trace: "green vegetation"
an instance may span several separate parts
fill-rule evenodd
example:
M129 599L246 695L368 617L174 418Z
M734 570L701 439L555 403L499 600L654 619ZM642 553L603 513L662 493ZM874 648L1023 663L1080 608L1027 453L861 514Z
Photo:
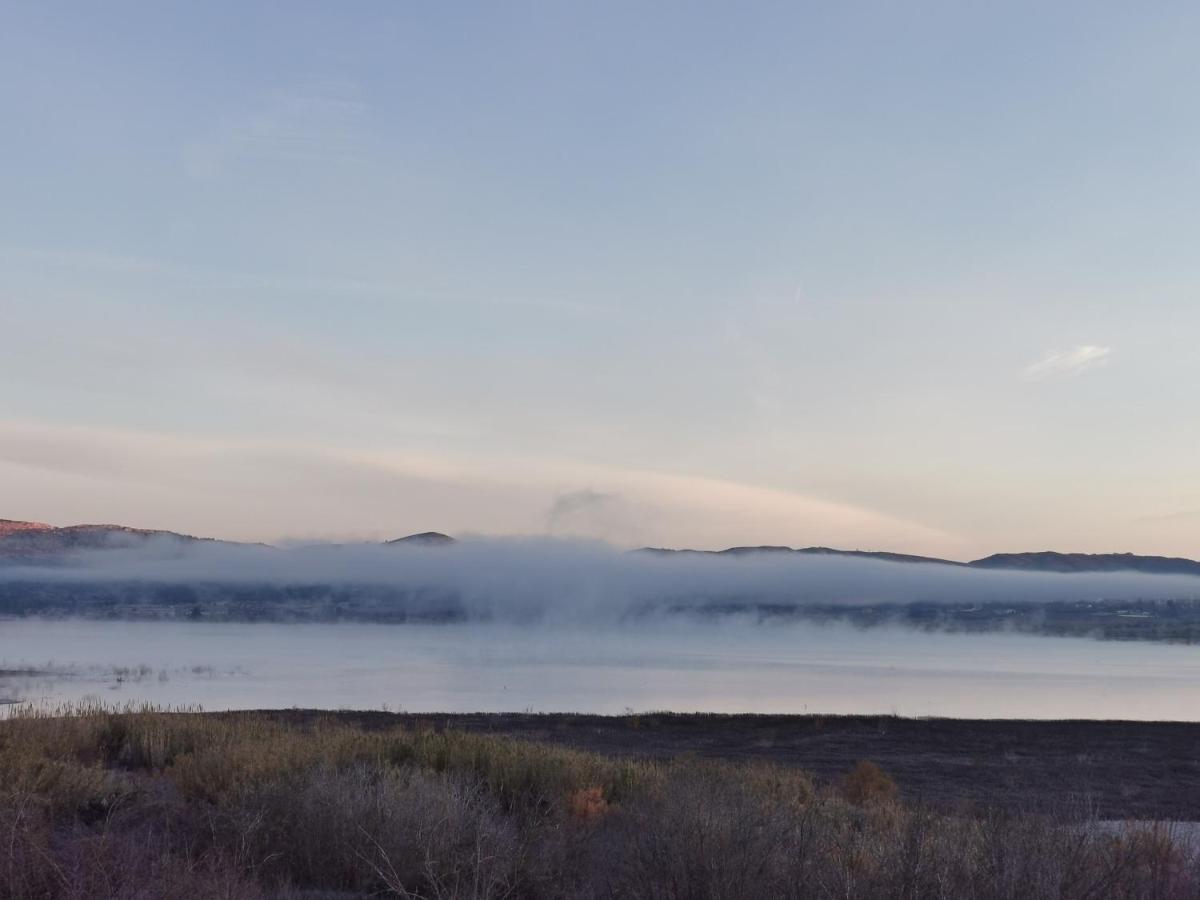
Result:
M206 714L97 707L15 715L0 723L0 896L18 898L340 898L383 895L416 898L568 897L716 898L1192 898L1200 887L1200 864L1188 843L1161 827L1112 829L1089 821L978 810L946 814L906 804L886 772L861 762L836 785L818 790L800 771L761 764L720 763L684 757L670 762L625 760L508 738L418 727L369 730L331 718L300 722L266 714Z

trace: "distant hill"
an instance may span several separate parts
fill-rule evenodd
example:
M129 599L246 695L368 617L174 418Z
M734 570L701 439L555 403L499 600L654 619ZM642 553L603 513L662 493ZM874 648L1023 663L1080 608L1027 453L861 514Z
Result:
M177 543L181 546L204 544L232 546L253 546L244 544L164 530L140 528L114 524L84 524L59 527L43 523L16 520L0 519L0 560L47 560L77 551L136 548L149 542ZM413 534L383 542L387 545L442 546L456 543L455 537L431 531ZM260 547L269 545L255 544Z
M413 534L384 542L387 545L443 546L456 543L456 539L443 533L431 531Z
M685 549L677 550L665 548L642 548L635 552L658 555L688 554L718 556L743 556L757 554L776 554L815 555L866 558L895 562L914 563L928 563L955 566L969 565L959 562L938 558L881 551L843 550L825 547L794 548L783 546L764 545L762 546L739 546L717 551L705 551Z
M205 542L220 543L208 538L201 538L169 531L137 528L112 524L86 524L57 527L39 523L0 519L0 558L15 559L44 559L82 550L98 550L137 547L152 541L171 542L186 544Z
M53 530L52 526L41 523L22 521L4 519L0 519L0 538L19 533L40 531Z
M894 562L919 563L929 563L958 566L964 564L954 561L938 558L882 551L842 550L819 546L795 549L793 553L811 555L843 556L876 559ZM787 550L788 548L733 547L719 552L723 554L731 554L736 555L754 552L764 549L771 550Z
M1177 574L1200 575L1200 563L1191 559L1156 556L1144 556L1128 553L1090 554L1043 551L1037 552L995 554L969 563L971 567L989 569L1013 569L1029 571L1072 573L1097 572L1133 571L1156 574Z
M764 545L760 546L737 546L717 551L644 547L633 552L658 556L680 555L745 557L763 554L847 557L911 564L930 564L981 569L1063 573L1108 572L1129 571L1153 574L1200 575L1200 561L1184 558L1138 555L1130 553L1087 554L1046 551L996 554L968 562L885 551L847 550L818 546L794 548L784 546ZM138 528L114 524L84 524L59 527L37 522L0 519L0 561L44 561L76 551L130 548L156 542L186 546L197 544L246 545L163 530ZM426 531L383 542L385 546L409 546L432 547L453 545L457 539L441 532Z
M1119 553L1103 554L1064 553L1050 551L996 554L964 563L940 558L880 551L842 550L824 547L796 548L766 545L734 547L717 551L657 548L642 548L635 552L664 556L679 554L715 556L745 556L759 554L821 555L873 559L893 562L935 564L959 567L1061 573L1111 572L1132 571L1153 574L1183 574L1200 576L1200 562L1189 559Z

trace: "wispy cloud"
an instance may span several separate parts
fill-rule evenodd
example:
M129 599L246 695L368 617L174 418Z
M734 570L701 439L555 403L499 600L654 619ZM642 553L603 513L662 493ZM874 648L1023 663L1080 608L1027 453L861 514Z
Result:
M1189 509L1162 514L1142 516L1134 520L1140 522L1166 522L1191 519L1200 519L1200 508L1196 509Z
M368 111L366 104L347 91L322 90L276 94L261 100L257 108L219 124L208 135L184 148L184 170L193 177L209 178L221 175L229 165L238 162L266 164L290 163L305 164L358 161L360 157L360 126Z
M285 535L308 538L370 533L382 537L427 530L513 534L547 532L567 536L602 538L613 543L719 548L732 545L782 544L897 548L907 551L960 557L963 543L956 535L874 510L750 484L587 463L556 456L507 455L496 450L423 453L416 449L325 446L286 439L249 439L212 434L147 432L0 419L0 517L67 523L103 519L237 539L260 540ZM563 493L562 486L573 484L604 486Z
M1075 376L1106 363L1111 353L1111 348L1093 345L1081 345L1068 350L1053 351L1042 359L1027 366L1022 371L1023 378L1032 381L1038 381L1050 378Z

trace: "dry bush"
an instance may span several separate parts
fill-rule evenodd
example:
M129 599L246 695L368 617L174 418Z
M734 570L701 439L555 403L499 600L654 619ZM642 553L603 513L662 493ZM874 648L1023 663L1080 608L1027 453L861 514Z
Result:
M594 891L607 890L618 896L669 898L731 898L784 895L796 848L797 819L806 817L806 803L811 797L811 785L803 775L760 766L737 767L693 761L669 767L658 784L636 803L629 804L618 821L620 861L613 867L597 866L600 882L590 885Z
M751 896L829 900L1102 900L1171 900L1200 896L1195 841L1164 827L1101 826L1083 812L1053 816L985 809L951 816L901 802L891 779L875 766L862 762L834 789L817 795L805 774L785 767L681 759L670 763L615 760L568 749L482 735L412 728L369 731L330 719L293 722L262 714L199 715L94 707L76 707L59 715L21 714L0 723L0 897L43 898L343 898L383 894L428 898L556 897L737 898Z
M506 809L527 817L543 819L561 815L573 792L598 787L607 802L617 802L640 791L642 784L656 777L656 767L651 764L612 760L598 755L555 746L513 739L502 739L456 731L395 733L389 749L391 759L440 772L455 772L469 774L479 779Z
M1190 847L1186 838L1177 833L1176 827L1167 824L1153 823L1148 825L1132 827L1115 837L1111 846L1111 854L1123 860L1122 864L1114 867L1120 872L1114 880L1119 882L1129 896L1167 898L1200 896L1200 862L1195 845Z
M261 887L245 875L233 861L213 851L196 860L177 855L156 830L78 835L74 840L60 841L54 866L60 880L52 896L66 900L87 900L91 898L110 898L114 900L141 900L148 898L175 900L257 900L266 896Z
M92 826L79 821L57 823L50 807L31 795L9 795L0 810L0 896L15 898L53 898L57 900L87 900L91 898L184 900L188 898L232 900L255 900L264 894L231 860L211 851L192 857L173 841L172 830L187 814L178 810L133 827L120 821L121 813L114 812Z
M575 819L585 821L598 818L608 811L609 807L608 802L604 797L602 787L591 787L577 790L568 795L567 804L568 813Z
M424 773L410 769L378 769L359 764L343 771L317 767L285 781L273 781L250 787L227 805L217 826L223 844L244 853L261 876L274 883L290 882L313 887L371 892L386 888L404 896L503 897L515 879L515 865L520 857L520 845L514 824L502 815L493 799L460 778Z
M53 869L50 846L51 822L49 814L33 795L26 793L8 793L0 803L0 896L16 898L50 896L56 885L56 874Z
M860 806L881 803L889 803L895 801L898 796L898 789L895 783L887 773L875 763L868 761L859 761L843 779L841 787L843 794L850 803Z

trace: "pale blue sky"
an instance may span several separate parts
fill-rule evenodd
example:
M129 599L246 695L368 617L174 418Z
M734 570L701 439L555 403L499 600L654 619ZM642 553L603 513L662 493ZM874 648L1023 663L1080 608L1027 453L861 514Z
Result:
M387 535L412 530L588 533L626 542L715 545L751 542L887 547L960 556L1006 549L1138 550L1200 555L1200 418L1193 413L1200 376L1200 106L1200 12L1193 4L787 4L11 3L0 9L0 516L68 521L106 519L240 537ZM572 515L550 514L564 494Z

